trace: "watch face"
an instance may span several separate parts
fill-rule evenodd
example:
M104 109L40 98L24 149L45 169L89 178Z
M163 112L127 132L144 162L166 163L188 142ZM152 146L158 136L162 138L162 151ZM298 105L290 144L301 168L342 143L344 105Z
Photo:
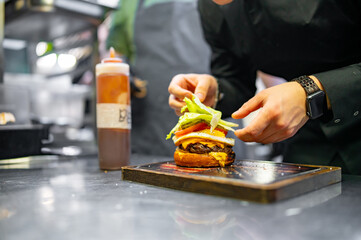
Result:
M310 118L311 119L315 119L322 116L323 114L324 105L325 97L325 93L322 91L318 91L308 96L307 97L307 114Z

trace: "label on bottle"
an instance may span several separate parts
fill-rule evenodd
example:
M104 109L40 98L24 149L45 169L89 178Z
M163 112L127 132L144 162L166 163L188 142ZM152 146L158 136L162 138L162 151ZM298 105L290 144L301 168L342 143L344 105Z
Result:
M108 128L127 129L131 129L131 109L130 105L123 104L109 103L97 103L96 109L97 121L97 128Z

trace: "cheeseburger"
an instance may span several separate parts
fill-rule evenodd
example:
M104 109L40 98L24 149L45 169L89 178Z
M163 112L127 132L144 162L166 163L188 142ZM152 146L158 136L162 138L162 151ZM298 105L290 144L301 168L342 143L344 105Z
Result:
M186 104L181 111L183 114L176 125L167 136L168 140L174 135L172 139L177 147L174 153L174 158L176 165L190 167L215 167L219 166L223 167L232 164L235 158L235 154L232 148L234 145L234 139L230 138L226 138L228 131L234 131L233 127L237 127L239 125L234 123L225 121L221 119L222 113L204 105L200 101L194 94L191 99L185 98L184 100Z

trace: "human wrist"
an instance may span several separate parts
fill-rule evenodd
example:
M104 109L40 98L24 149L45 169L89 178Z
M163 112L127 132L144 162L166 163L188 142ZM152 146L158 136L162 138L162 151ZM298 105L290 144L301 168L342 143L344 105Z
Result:
M326 96L327 105L327 109L331 109L331 106L330 101L321 82L314 76L313 75L309 75L309 78L311 78L321 90L325 92Z
M315 76L311 75L307 76L312 79L319 88L323 91L324 91L324 88L322 84Z
M304 75L294 79L293 80L303 87L307 97L306 98L306 115L311 119L315 119L320 117L323 116L326 108L326 99L325 94L322 88L321 88L317 85L316 81L309 76Z

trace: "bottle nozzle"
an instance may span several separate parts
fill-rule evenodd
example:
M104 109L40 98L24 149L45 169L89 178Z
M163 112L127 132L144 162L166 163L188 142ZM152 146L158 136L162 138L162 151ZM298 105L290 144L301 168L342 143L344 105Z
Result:
M111 47L110 50L110 58L115 58L115 51L113 47Z
M111 62L116 63L122 63L122 60L121 59L116 57L115 51L113 47L111 47L110 50L110 57L108 58L103 59L102 62L103 63L107 63Z

